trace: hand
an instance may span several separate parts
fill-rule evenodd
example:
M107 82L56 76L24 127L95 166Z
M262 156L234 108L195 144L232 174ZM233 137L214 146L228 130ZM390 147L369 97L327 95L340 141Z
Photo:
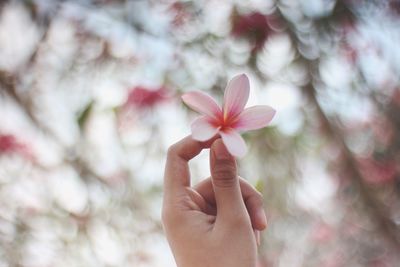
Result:
M220 138L205 142L197 142L189 136L170 147L167 159L164 182L164 197L162 217L166 235L178 266L183 267L256 267L257 248L256 244L259 240L259 231L265 229L267 223L264 211L262 207L262 197L255 189L244 180L237 176L236 160L228 153ZM211 177L191 188L188 161L200 153L202 149L210 147L210 161Z

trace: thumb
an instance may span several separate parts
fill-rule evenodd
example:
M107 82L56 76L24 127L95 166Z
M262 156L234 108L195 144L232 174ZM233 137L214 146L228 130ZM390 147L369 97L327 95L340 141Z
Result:
M227 150L221 139L217 139L212 145L210 151L210 165L213 188L214 190L217 208L217 219L227 220L236 219L242 217L247 213L241 193L237 172L237 168L235 159Z

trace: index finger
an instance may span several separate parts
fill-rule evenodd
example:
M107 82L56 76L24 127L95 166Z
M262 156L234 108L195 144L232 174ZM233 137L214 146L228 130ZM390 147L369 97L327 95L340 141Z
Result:
M164 176L164 195L167 197L171 196L175 196L185 194L185 188L190 186L190 172L189 170L188 161L197 156L203 149L211 147L212 142L217 138L215 137L206 142L202 142L194 140L191 136L188 136L171 146L168 150Z

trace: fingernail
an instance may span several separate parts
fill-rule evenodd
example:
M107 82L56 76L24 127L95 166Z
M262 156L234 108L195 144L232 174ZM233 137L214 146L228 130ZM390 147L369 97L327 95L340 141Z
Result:
M221 160L230 159L231 157L230 153L228 151L225 146L222 142L221 140L216 140L214 145L213 148L214 154L217 160Z
M260 246L260 231L256 230L254 230L255 237L257 245Z

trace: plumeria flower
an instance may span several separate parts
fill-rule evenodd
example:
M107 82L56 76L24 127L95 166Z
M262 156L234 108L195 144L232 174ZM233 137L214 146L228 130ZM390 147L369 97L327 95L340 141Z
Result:
M233 78L228 84L225 90L224 97L224 102L222 108L217 104L213 98L206 94L199 91L188 92L182 96L182 100L192 109L203 115L195 119L191 125L192 138L199 141L206 141L219 134L228 151L234 156L239 157L243 157L247 151L247 147L240 133L246 131L262 128L269 124L276 112L272 107L259 105L244 109L249 97L249 79L244 73Z

